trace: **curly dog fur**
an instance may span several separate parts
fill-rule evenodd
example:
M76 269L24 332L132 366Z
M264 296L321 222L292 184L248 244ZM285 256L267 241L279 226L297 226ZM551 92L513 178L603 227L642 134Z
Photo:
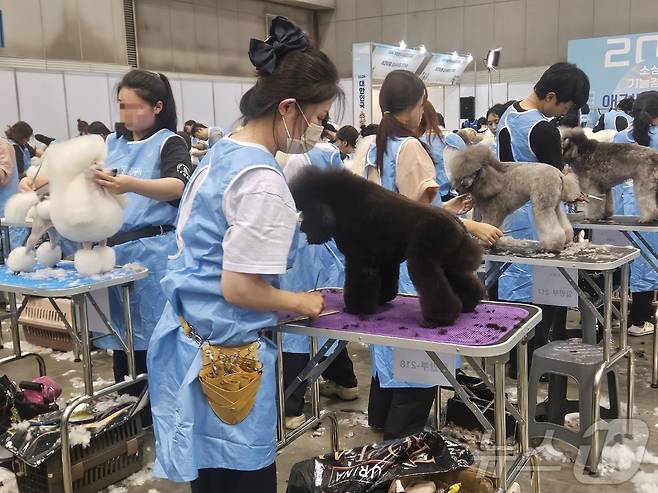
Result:
M577 176L583 192L604 198L604 200L591 200L587 207L587 218L595 220L605 219L612 216L614 207L611 188L629 179L633 179L634 189L641 215L640 222L651 222L658 219L658 207L656 201L656 195L658 187L658 151L651 148L634 144L628 144L601 142L588 138L581 129L572 129L562 132L562 146L564 159Z
M529 201L532 203L532 209L541 247L549 251L560 251L573 240L573 230L567 217L561 206L561 201L574 201L580 193L576 179L563 174L556 168L550 165L541 163L500 163L489 148L482 146L474 146L458 152L448 164L447 172L452 184L459 193L470 193L476 208L482 215L482 221L495 226L500 227L507 216Z
M381 305L394 299L398 295L399 265L407 259L410 276L419 295L424 321L427 326L440 326L453 324L462 311L473 311L484 295L483 285L474 273L482 261L482 248L470 236L458 218L444 210L415 202L344 170L322 171L308 166L289 185L297 207L303 214L301 229L307 235L309 243L320 244L334 238L339 249L345 255L346 271L344 298L347 313L372 314Z

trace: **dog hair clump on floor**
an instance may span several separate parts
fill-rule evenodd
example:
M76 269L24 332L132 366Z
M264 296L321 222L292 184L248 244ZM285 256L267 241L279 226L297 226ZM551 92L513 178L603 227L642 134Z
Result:
M460 193L470 193L475 207L482 215L482 221L500 228L505 218L527 202L531 202L534 219L541 247L549 251L560 251L573 241L573 230L561 205L561 201L572 202L579 196L580 192L576 179L562 173L553 166L541 163L500 163L489 148L482 146L474 146L458 152L448 164L447 173L453 186Z
M633 185L641 215L640 222L646 223L658 220L658 206L656 202L656 196L658 185L658 151L649 147L632 144L601 142L588 138L581 129L562 130L562 146L564 159L572 171L577 175L580 186L583 192L599 197L604 200L591 199L587 206L587 219L599 220L609 218L614 210L611 188L629 179L633 179Z
M482 248L468 233L459 219L445 210L415 202L345 170L322 171L308 166L291 181L290 188L297 207L303 214L301 228L311 244L321 244L333 238L345 258L346 279L344 289L346 312L358 314L373 314L379 306L397 297L400 264L407 259L410 277L419 295L424 322L428 326L451 325L461 313L473 311L484 295L483 285L474 273L479 268L482 258Z

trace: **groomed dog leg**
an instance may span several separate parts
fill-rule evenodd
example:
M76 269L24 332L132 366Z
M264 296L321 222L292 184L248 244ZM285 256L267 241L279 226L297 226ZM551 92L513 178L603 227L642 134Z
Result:
M537 207L533 203L533 214L541 247L548 251L561 251L564 247L566 242L563 228L559 221L554 208L545 209L541 207Z
M638 205L641 215L640 222L645 223L655 221L658 217L658 207L656 203L656 196L658 183L652 173L643 171L649 167L642 167L639 178L633 180L634 189Z
M603 218L606 219L612 217L614 210L614 206L613 193L611 189L606 192L605 197L604 212Z
M590 199L590 201L586 206L586 214L588 219L595 220L600 220L605 218L606 211L607 207L607 198L603 199L605 200ZM602 196L603 194L598 190L591 189L589 190L582 190L587 194L591 194L603 198Z
M400 264L394 261L390 263L380 264L380 269L381 287L379 300L379 304L383 304L392 300L397 296L399 289L399 280Z
M425 326L430 327L450 325L459 317L462 310L462 303L451 286L439 262L430 256L416 256L408 258L408 267L410 276L418 293Z
M559 222L564 232L565 238L565 246L573 242L574 233L573 228L561 204L558 204L556 208L556 214Z
M365 258L361 256L351 256L345 255L346 266L344 292L345 311L349 313L358 314L370 314L374 313L379 305L381 285L381 281L379 267L375 264L374 259Z
M479 302L484 298L486 293L483 285L479 278L475 274L468 272L458 272L445 270L446 277L462 303L462 312L470 312L474 311Z

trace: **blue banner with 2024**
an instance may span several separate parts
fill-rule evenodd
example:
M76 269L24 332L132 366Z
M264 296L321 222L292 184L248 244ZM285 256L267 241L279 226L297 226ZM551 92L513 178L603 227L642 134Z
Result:
M568 44L568 62L577 64L590 78L591 88L589 104L591 110L590 115L592 119L616 105L623 98L636 95L647 90L658 90L658 33L639 34L572 40Z

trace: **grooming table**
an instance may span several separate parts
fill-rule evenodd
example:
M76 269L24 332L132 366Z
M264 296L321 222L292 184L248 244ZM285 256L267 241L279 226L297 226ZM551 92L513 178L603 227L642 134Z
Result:
M148 277L148 270L142 266L117 267L108 273L91 277L83 277L74 269L73 262L62 261L53 269L17 274L12 273L6 265L0 266L0 291L9 292L12 296L23 295L21 307L13 310L11 320L12 338L14 342L14 355L1 359L0 366L30 356L37 358L41 375L46 373L44 361L38 353L21 353L18 319L30 297L48 298L53 307L80 349L82 359L85 394L74 399L67 407L61 419L61 439L64 489L65 493L72 493L71 470L69 448L68 425L70 416L81 404L90 402L101 396L125 389L138 383L146 381L146 374L136 375L134 355L132 326L130 310L130 293L134 282ZM88 327L87 300L91 304L110 333L96 338L114 336L120 342L127 355L130 380L122 382L94 391L91 355L91 339ZM123 293L123 313L126 332L123 337L113 328L109 319L102 311L91 295L92 292L102 290L113 286L121 286ZM72 324L70 324L56 303L55 298L72 298Z
M31 228L32 220L27 220L22 223L8 223L5 218L0 218L0 237L2 252L2 263L5 264L12 247L10 237L10 226L26 228ZM16 310L16 298L14 293L8 293L9 303L10 308L9 312L0 316L0 322L4 320L9 319ZM3 343L2 334L0 330L0 349L3 349ZM15 347L16 341L12 341Z
M312 349L310 362L293 384L279 394L279 448L283 448L325 416L319 412L319 400L317 396L317 379L345 345L351 341L424 351L474 414L487 432L495 435L495 469L498 489L506 491L529 462L532 466L534 491L538 491L539 483L537 468L538 462L533 450L529 448L527 419L528 413L527 344L535 326L541 319L541 311L538 307L512 303L488 302L479 304L474 313L462 314L453 326L437 328L423 328L419 299L415 296L399 296L393 301L379 308L376 313L367 317L343 313L344 304L342 290L324 288L325 314L312 321L282 314L276 337L280 349L282 331L311 337ZM439 353L461 355L494 393L495 420L493 427L439 357ZM307 423L286 437L284 427L284 399L304 381L311 381L314 415ZM505 365L513 348L518 346L519 376L518 383L518 408L507 401L505 394ZM515 416L519 424L520 453L508 472L506 461L506 434L505 409ZM480 357L493 362L494 378L492 383L479 362ZM336 421L332 418L332 447L338 449ZM334 353L321 362L322 358L336 341L340 341ZM316 337L328 337L328 341L317 351ZM279 389L283 387L281 354L279 356Z
M573 244L560 253L542 252L537 241L523 240L516 245L486 250L484 260L494 262L493 266L485 273L485 282L488 288L512 264L547 266L556 268L578 294L580 305L589 309L592 314L603 326L603 362L599 370L601 374L618 363L623 358L627 358L628 372L626 423L627 435L632 436L632 417L634 402L634 352L627 342L627 321L629 282L629 268L631 261L640 256L640 250L632 247L604 246L589 243ZM593 302L572 278L566 273L568 268L577 269L579 278L584 279L600 299ZM621 306L619 311L612 303L613 285L613 273L617 268L621 268ZM597 448L599 419L595 418L592 433L591 464L598 464ZM620 336L619 347L614 351L612 333L613 315L620 321ZM603 292L592 279L590 273L595 271L604 273L604 287ZM583 343L596 345L596 334L587 334L583 330ZM600 382L593 389L594 402L600 402L601 389ZM604 311L602 316L595 307L599 301L603 303ZM597 406L595 413L600 412Z
M596 221L589 220L582 214L575 214L568 216L574 228L594 230L614 231L621 232L633 246L639 249L642 256L653 269L658 273L658 254L652 246L642 235L642 233L658 233L658 222L654 222L649 224L639 223L639 216L613 216L609 219ZM653 350L651 387L658 388L658 312L654 312L654 319Z

